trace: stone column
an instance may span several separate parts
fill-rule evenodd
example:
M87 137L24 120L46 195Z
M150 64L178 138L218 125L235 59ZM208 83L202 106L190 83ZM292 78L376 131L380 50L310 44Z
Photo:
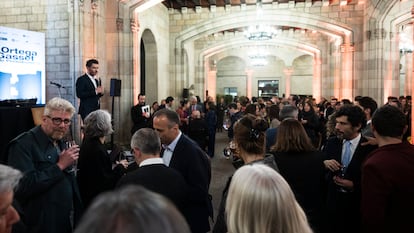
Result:
M290 96L291 92L291 76L293 72L294 71L292 66L287 66L283 71L285 75L285 95L286 97Z
M137 13L133 13L131 18L130 21L130 26L132 34L133 40L133 79L132 83L133 87L133 92L134 100L133 105L137 104L137 97L139 93L138 93L140 89L140 41L138 37L138 35L140 27L138 18Z
M340 46L341 57L342 63L342 73L340 89L340 99L346 98L352 100L353 98L353 82L354 78L353 69L353 61L354 45L351 43L345 43Z
M252 95L252 82L253 70L249 69L245 71L246 75L246 95L251 101Z

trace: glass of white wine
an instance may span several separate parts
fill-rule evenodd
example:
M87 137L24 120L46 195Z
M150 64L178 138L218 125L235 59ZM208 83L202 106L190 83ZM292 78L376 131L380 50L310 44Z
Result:
M73 173L76 177L78 169L77 168L77 160L75 160L72 165L68 167L66 171L70 173ZM77 145L75 141L73 140L67 140L65 143L66 148L65 149L71 148L73 146Z

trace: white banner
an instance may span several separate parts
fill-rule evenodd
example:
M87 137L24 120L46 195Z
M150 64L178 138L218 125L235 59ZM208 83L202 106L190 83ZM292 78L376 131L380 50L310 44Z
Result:
M4 27L0 26L0 100L17 99L30 99L37 98L37 104L45 104L45 34L43 33Z

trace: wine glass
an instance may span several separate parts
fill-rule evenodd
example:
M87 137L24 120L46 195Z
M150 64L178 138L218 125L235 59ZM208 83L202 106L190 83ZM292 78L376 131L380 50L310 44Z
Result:
M340 166L342 167L338 170L337 175L339 178L343 179L345 178L346 166ZM338 189L338 191L344 193L348 192L349 191L344 188L345 187L339 186Z
M230 127L231 123L229 118L225 118L223 121L223 128L227 131Z
M76 177L78 169L77 168L77 160L74 160L73 164L72 165L68 167L66 171L70 173L73 173ZM73 140L67 140L65 143L66 148L65 149L71 148L71 147L76 145L76 142Z

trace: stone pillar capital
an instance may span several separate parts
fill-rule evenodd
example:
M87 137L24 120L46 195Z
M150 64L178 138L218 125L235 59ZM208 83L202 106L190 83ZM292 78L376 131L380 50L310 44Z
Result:
M131 32L136 33L138 33L140 28L140 25L138 20L134 18L131 18L130 20L130 24Z
M285 75L290 76L291 76L294 70L292 66L287 66L283 71Z

